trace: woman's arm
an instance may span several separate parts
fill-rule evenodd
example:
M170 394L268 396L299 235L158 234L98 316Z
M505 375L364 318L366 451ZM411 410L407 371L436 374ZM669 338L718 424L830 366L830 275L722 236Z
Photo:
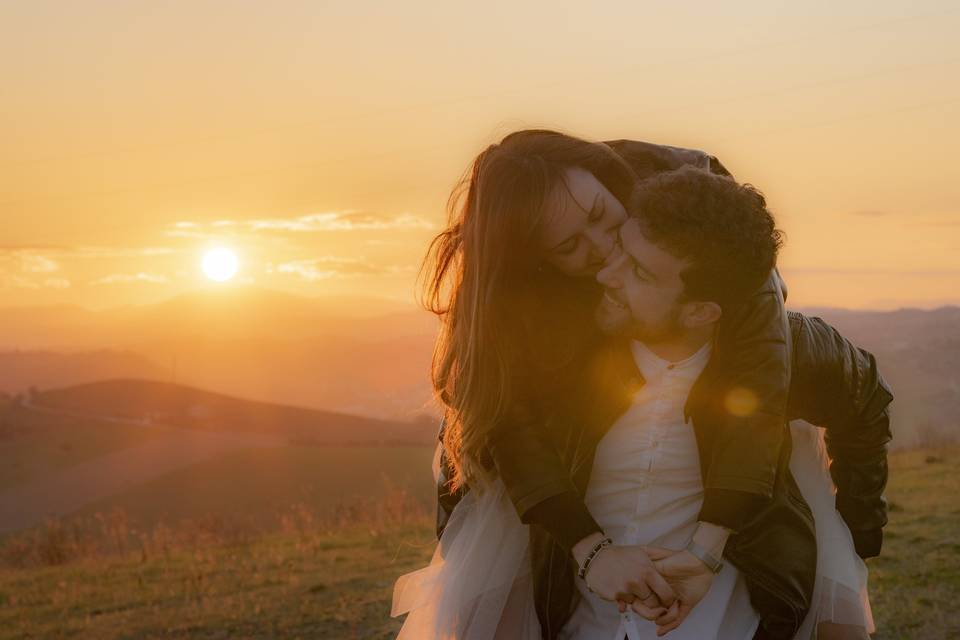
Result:
M498 429L487 446L491 457L522 522L526 524L538 524L554 537L563 548L571 552L576 543L602 530L591 515L569 477L554 446L546 441L531 425L511 429ZM468 488L450 492L449 482L452 472L446 453L441 450L437 483L438 499L436 533L439 540L453 510ZM445 422L442 421L438 438L442 444Z
M791 376L790 330L779 274L775 269L761 288L748 300L736 306L726 305L720 322L711 364L721 372L711 391L711 410L703 414L707 420L706 430L714 435L707 475L704 479L704 501L698 519L737 531L766 505L772 497L778 459L785 433L786 410Z
M894 399L891 390L879 373L875 356L857 347L820 318L810 318L791 311L794 357L794 381L789 398L788 415L825 428L825 443L831 460L830 473L837 488L836 507L851 531L857 552L863 558L879 555L882 539L882 529L887 521L887 504L883 494L887 480L887 450L891 437L888 405Z

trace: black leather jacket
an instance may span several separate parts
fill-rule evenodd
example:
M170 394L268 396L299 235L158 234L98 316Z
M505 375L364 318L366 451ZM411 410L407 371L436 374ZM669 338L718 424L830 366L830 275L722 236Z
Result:
M871 354L853 345L822 320L789 312L793 371L786 415L825 427L827 449L832 461L830 471L837 486L836 507L852 532L859 555L867 557L878 555L887 518L883 493L887 477L886 451L891 438L888 409L892 396ZM791 638L809 609L816 569L816 543L813 517L788 468L791 448L788 426L783 425L785 437L777 459L773 496L729 539L724 556L744 573L752 603L761 618L765 638ZM557 455L570 471L568 477L581 499L588 483L596 445L629 403L631 386L643 383L624 340L609 340L594 353L581 381L582 395L557 407L559 412L535 435L542 451ZM574 581L574 559L556 535L540 524L530 523L531 553L536 608L544 637L554 639L580 598ZM715 354L692 390L687 407L696 434L704 478L709 475L713 451L731 445L725 435L709 428L714 413L722 410L721 360ZM528 449L523 456L502 455L500 460L507 475L517 476L514 466L540 465ZM440 485L441 504L438 510L438 535L458 496L447 495ZM745 467L754 464L752 447L738 451Z

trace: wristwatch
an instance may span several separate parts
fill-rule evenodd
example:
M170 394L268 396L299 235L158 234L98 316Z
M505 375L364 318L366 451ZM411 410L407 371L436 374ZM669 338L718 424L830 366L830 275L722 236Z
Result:
M722 562L711 554L707 549L697 544L691 539L685 548L686 550L706 564L707 567L715 574L719 573L723 566Z

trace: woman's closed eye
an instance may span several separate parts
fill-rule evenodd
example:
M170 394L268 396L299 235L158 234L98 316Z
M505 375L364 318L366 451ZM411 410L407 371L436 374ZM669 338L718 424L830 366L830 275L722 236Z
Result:
M554 248L554 252L560 255L568 255L573 253L577 248L579 244L579 236L575 236L570 238Z
M603 218L605 213L605 207L602 201L598 201L598 202L591 210L588 216L588 222L596 222Z

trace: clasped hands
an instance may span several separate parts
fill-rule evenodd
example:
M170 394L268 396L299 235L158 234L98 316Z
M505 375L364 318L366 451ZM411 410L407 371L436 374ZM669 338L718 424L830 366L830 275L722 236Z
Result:
M662 636L677 628L708 592L715 575L704 562L686 550L674 550L642 545L611 545L602 550L591 562L585 579L589 588L604 600L617 601L620 613L631 607L638 615L657 624L657 635ZM716 548L716 536L723 537L718 546L722 549L728 532L718 527L711 547ZM715 533L708 531L701 537Z

